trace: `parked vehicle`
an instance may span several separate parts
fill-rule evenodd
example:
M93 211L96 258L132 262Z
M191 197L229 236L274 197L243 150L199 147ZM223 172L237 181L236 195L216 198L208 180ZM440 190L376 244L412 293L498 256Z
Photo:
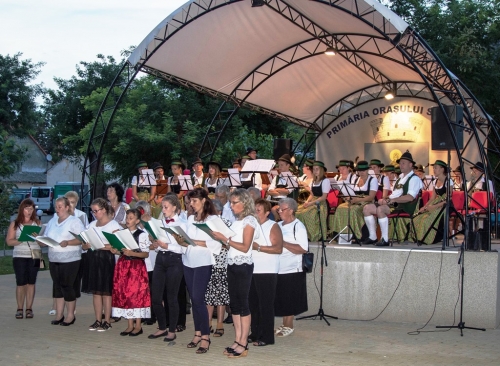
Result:
M54 187L53 205L55 205L55 200L60 197L64 196L64 194L70 191L74 191L78 193L79 197L83 197L82 196L81 182L57 182ZM86 206L88 207L89 203L89 195L85 199ZM88 191L88 185L84 185L84 191ZM77 208L81 210L80 202L78 202Z
M53 187L44 186L46 187L31 187L30 192L28 198L32 199L37 207L39 209L50 214L54 213L53 198Z

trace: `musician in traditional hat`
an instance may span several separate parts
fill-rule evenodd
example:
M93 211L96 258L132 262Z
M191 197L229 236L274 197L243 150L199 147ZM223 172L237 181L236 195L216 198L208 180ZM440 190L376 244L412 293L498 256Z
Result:
M397 161L402 173L395 183L393 193L386 199L380 199L378 202L378 207L374 204L368 204L363 208L364 219L369 231L369 238L363 243L368 244L374 244L377 240L376 229L376 223L373 215L377 216L381 232L382 238L376 245L379 246L389 246L389 221L387 217L391 212L391 207L395 203L399 204L396 210L401 210L411 215L416 212L419 195L423 185L421 179L414 173L412 168L415 163L410 152L406 151Z
M378 182L378 190L382 192L382 198L386 198L391 190L391 186L389 177L388 177L382 173L382 169L385 165L378 159L371 159L369 163L369 167L373 172Z
M246 155L250 157L251 160L255 160L257 159L257 155L258 151L255 149L251 147L248 147L246 151Z
M192 176L193 181L193 185L195 188L200 187L204 187L204 181L203 164L202 160L198 157L192 164L193 175Z
M221 175L222 168L220 164L217 162L212 161L207 164L209 168L208 172L208 176L205 181L205 188L208 190L210 199L211 198L213 200L216 187L222 184L222 180Z
M396 174L395 167L392 165L388 165L384 167L383 167L381 171L389 180L390 186L389 190L391 191L393 190L393 186L398 177L398 174ZM383 198L387 198L387 195L386 197Z
M470 168L471 170L471 180L467 184L467 191L470 193L476 191L486 191L487 187L485 177L485 173L484 175L485 169L483 162L478 162ZM494 196L494 189L492 181L488 180L489 190Z
M253 187L258 188L261 192L263 188L262 181L262 179L260 173L252 173L249 172L245 173L241 173L240 176L240 180L242 184L242 188L248 189L249 187ZM246 155L241 158L241 164L243 171L245 168L245 163L250 160L253 160L250 156Z
M187 187L182 187L180 178L185 168L185 166L181 159L175 159L171 163L172 176L168 178L168 192L172 192L176 194L182 205L183 202L183 197L187 191Z
M411 232L414 241L426 244L431 244L441 241L443 237L443 226L444 224L442 219L444 212L443 208L446 204L447 189L454 183L447 180L448 166L443 160L436 160L433 166L434 175L436 178L432 192L428 201L419 211L418 215L414 218L413 222L415 229L415 233Z
M154 162L151 166L155 176L157 185L156 188L156 194L154 200L151 205L152 213L152 217L159 218L162 209L161 206L161 202L164 196L168 190L168 186L166 183L166 178L164 175L164 169L160 162Z
M277 161L278 167L280 174L275 177L270 184L267 192L269 197L274 200L278 200L286 197L293 192L293 188L287 188L290 182L287 180L293 179L297 179L293 176L285 176L282 174L290 172L290 169L293 163L289 154L283 154ZM274 216L279 222L279 214L276 205L272 210Z
M315 160L312 166L314 178L310 185L311 194L304 204L299 207L296 213L296 218L300 220L306 226L308 237L310 241L317 241L321 239L321 232L323 232L323 239L326 240L327 234L327 221L328 207L326 199L331 188L329 180L326 176L326 168L323 162ZM318 218L318 207L319 209L319 221ZM320 219L321 221L321 228L320 226Z
M147 201L148 203L152 202L156 194L156 186L152 184L154 180L154 177L146 175L142 172L148 169L148 165L145 161L141 161L135 166L138 170L138 174L133 177L131 182L132 190L133 201L130 206L134 208L136 203L141 200Z
M346 229L341 234L354 234L357 240L362 240L362 228L365 223L363 212L363 207L368 204L373 204L377 192L379 187L378 182L376 178L368 174L370 166L368 162L363 160L358 162L356 168L359 178L354 185L350 188L355 195L345 195L344 200L345 202L338 206L334 216L333 227L333 231L339 233L349 224L349 233Z

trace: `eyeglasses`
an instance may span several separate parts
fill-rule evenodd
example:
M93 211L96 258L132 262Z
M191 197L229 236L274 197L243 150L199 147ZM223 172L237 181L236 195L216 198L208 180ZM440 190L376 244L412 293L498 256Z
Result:
M104 208L98 208L100 209L90 211L94 214L95 214Z
M233 205L237 205L235 204L242 202L240 201L231 201L230 204Z
M279 207L278 212L282 212L291 208L288 207L286 208L280 208Z

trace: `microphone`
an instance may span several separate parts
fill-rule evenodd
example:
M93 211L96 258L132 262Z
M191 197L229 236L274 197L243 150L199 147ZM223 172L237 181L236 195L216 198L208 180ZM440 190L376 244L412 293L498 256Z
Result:
M315 201L315 204L319 213L320 210L320 202Z

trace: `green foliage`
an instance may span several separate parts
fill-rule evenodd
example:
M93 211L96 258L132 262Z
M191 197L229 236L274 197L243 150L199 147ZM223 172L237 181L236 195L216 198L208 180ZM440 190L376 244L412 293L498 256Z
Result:
M0 233L2 230L7 228L10 222L10 218L12 214L17 208L17 204L16 200L12 196L12 185L4 183L5 182L0 182Z

